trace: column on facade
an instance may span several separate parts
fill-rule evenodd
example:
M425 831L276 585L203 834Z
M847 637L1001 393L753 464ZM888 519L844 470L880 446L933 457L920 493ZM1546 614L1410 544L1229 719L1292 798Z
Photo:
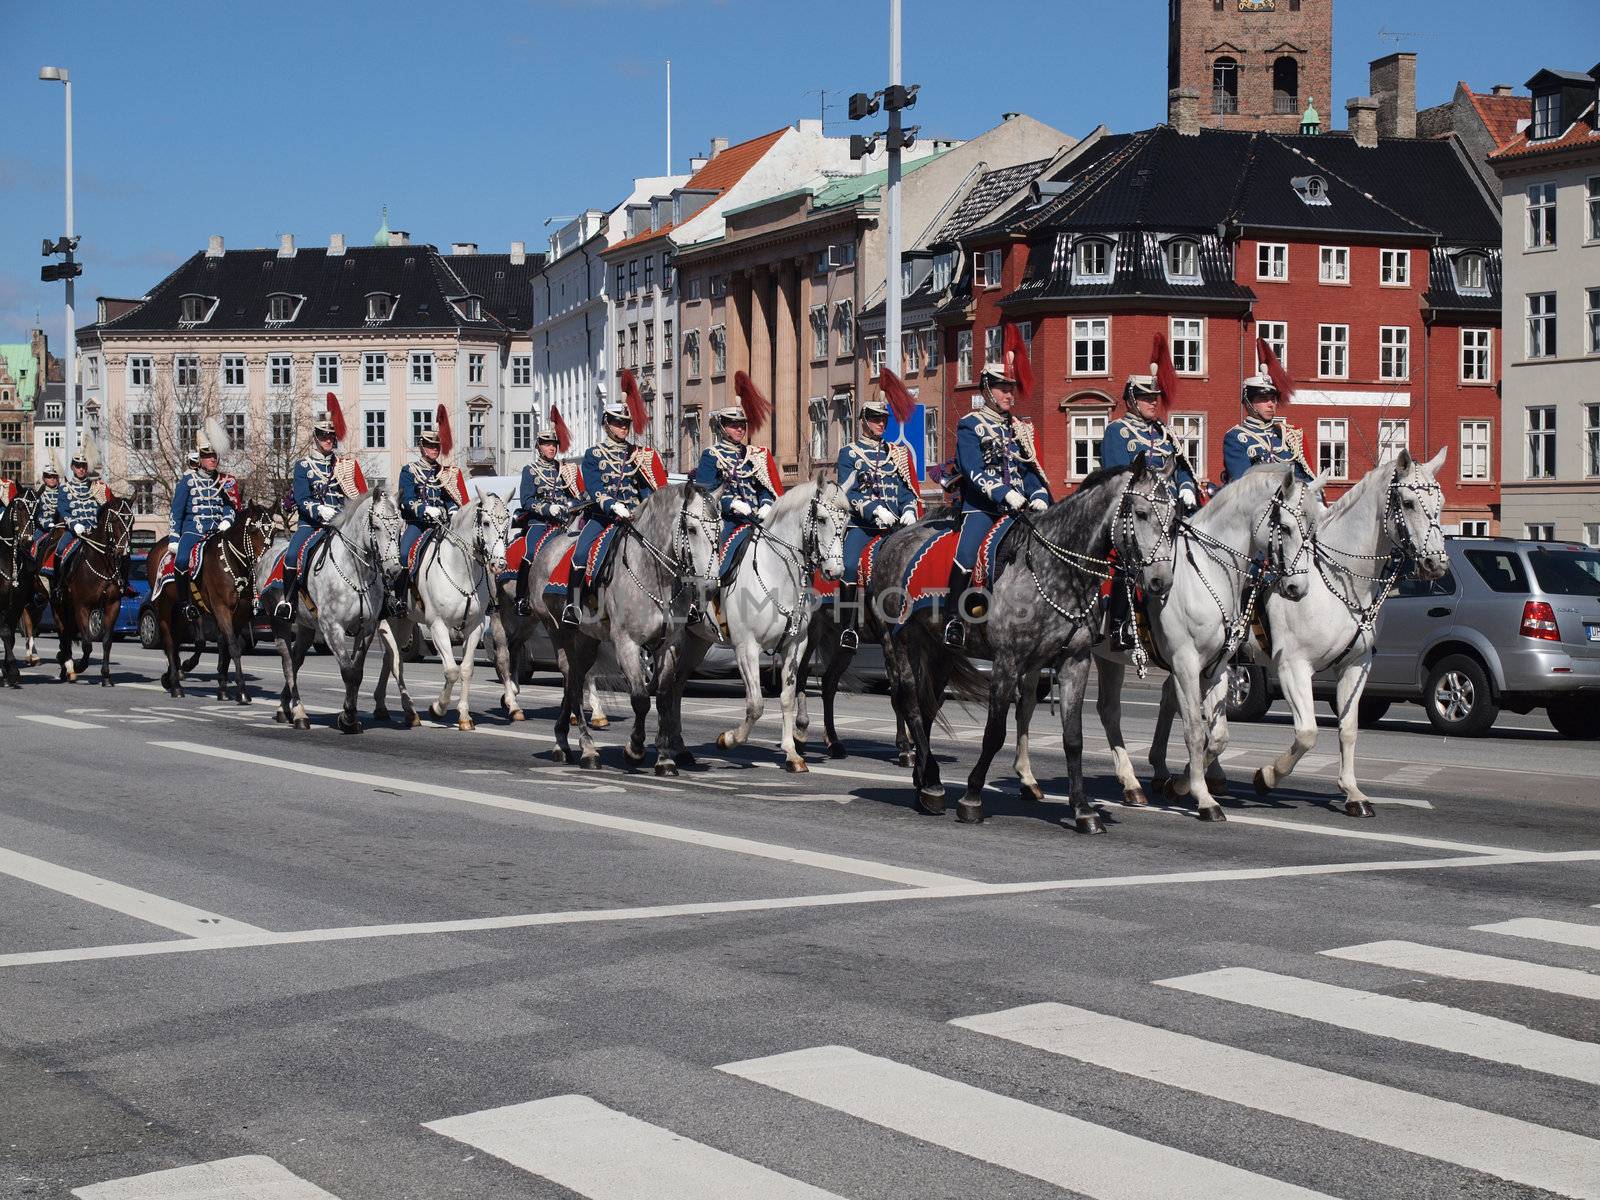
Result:
M766 265L759 265L752 273L750 320L750 358L749 374L757 387L770 401L774 395L774 349L771 323L775 306L775 280L772 271ZM774 427L776 419L776 413L763 431L751 439L771 447L774 443Z
M749 314L753 311L754 303L751 295L752 281L746 272L729 273L724 300L723 323L724 327L726 368L723 395L717 396L713 387L709 403L712 410L736 402L731 382L737 370L749 370L751 358L750 351Z
M786 260L778 266L776 281L773 416L773 442L780 467L787 471L798 471L800 456L799 432L803 400L799 394L797 371L797 283L794 262Z
M812 272L806 268L806 255L791 260L790 268L796 281L795 311L798 344L795 359L795 384L797 396L796 428L799 451L796 461L803 476L818 464L809 463L810 400L813 394L811 380L810 310L813 304L813 285Z

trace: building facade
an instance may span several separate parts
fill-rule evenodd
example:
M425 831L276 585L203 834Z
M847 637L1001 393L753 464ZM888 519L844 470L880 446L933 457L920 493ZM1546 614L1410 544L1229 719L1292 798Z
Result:
M10 480L20 487L37 483L36 421L50 362L45 335L42 330L33 330L29 342L0 344L0 480Z
M1421 111L1417 115L1417 135L1430 138L1453 134L1460 139L1466 152L1486 177L1494 181L1496 177L1488 159L1517 138L1531 119L1531 97L1517 94L1511 85L1495 84L1489 92L1476 92L1463 81L1458 83L1450 101Z
M1505 523L1508 532L1527 537L1583 541L1600 546L1600 112L1600 68L1588 73L1544 70L1530 80L1532 124L1489 160L1503 184L1504 323L1509 332L1500 443L1505 463Z
M1303 110L1315 102L1328 103L1331 95L1333 0L1169 0L1168 89L1193 88L1201 100L1201 123L1210 128L1267 129L1288 133L1298 131Z

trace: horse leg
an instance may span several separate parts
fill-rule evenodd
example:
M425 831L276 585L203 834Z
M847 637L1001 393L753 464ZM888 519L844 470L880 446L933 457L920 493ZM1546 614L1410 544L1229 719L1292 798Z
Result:
M1148 799L1132 766L1121 724L1121 698L1126 669L1119 661L1098 655L1093 655L1097 681L1096 708L1113 757L1113 768L1122 791L1122 804L1134 807L1147 806Z
M345 700L336 724L340 732L346 734L360 734L363 730L358 713L359 694L371 638L356 637L346 653L339 653L339 665L345 688Z
M1032 770L1029 749L1029 733L1032 715L1037 704L1038 684L1040 670L1036 667L1024 677L1018 688L1016 700L1017 729L1016 752L1014 763L1020 782L1022 799L1042 803L1043 793Z
M230 661L230 652L235 637L230 613L219 612L215 617L218 635L218 657L216 677L216 702L225 702Z
M1064 752L1067 761L1069 782L1069 798L1076 832L1084 834L1098 834L1106 832L1101 817L1088 802L1083 783L1083 709L1089 671L1089 653L1069 655L1058 674Z
M804 711L802 690L799 685L801 647L796 643L786 647L781 660L780 671L781 690L780 694L783 722L782 749L785 755L786 767L793 772L807 772L808 768L804 758L804 731L799 722Z
M1005 743L1007 731L1007 715L1011 706L1012 689L1016 688L1015 664L1010 655L995 661L990 678L987 715L978 756L968 777L966 792L958 802L957 817L961 822L980 823L985 819L983 794L988 772L994 758Z
M927 815L943 815L946 805L944 789L932 758L928 731L923 719L922 704L917 681L913 674L907 652L897 637L885 638L884 649L894 709L907 734L916 808Z
M292 654L291 697L291 717L294 728L302 730L310 730L309 717L303 705L298 687L298 675L313 639L313 630L297 626L294 631L295 641Z
M644 762L645 728L650 705L649 685L639 646L625 635L615 639L614 646L619 666L629 685L631 707L634 715L634 725L624 749L624 758L630 766L638 767Z
M489 616L486 637L502 689L502 707L510 721L524 721L525 716L518 702L517 657L513 650L510 637L505 628L505 616L506 608L503 604Z
M835 710L840 681L853 657L853 653L835 647L828 650L821 682L821 691L823 707L824 746L830 758L841 759L847 756L847 751L838 736L835 725ZM902 761L901 765L909 765L908 761Z
M178 698L185 695L179 664L180 657L174 625L175 606L172 602L158 608L158 621L162 638L163 649L168 667L160 680L167 689L171 698Z
M1289 776L1300 759L1315 747L1317 740L1311 667L1305 659L1283 656L1278 663L1278 676L1280 688L1290 709L1295 731L1294 740L1290 747L1270 764L1257 770L1252 783L1257 795L1264 797Z
M274 714L274 721L281 724L291 721L291 681L293 672L290 645L291 632L282 632L275 626L274 633L274 646L279 655L284 678L283 686L280 692L280 702L277 710Z
M581 713L582 698L600 649L599 643L579 635L570 638L563 657L564 686L563 710L557 721L557 743L565 761L570 761L570 752L567 746L568 718L571 713ZM600 764L599 754L588 725L580 720L578 725L579 751L579 766L586 769L597 769Z
M466 636L460 661L459 674L460 688L456 711L458 731L470 731L476 728L470 705L470 688L475 662L476 651L481 638L482 624L475 624Z
M1336 688L1339 725L1340 765L1338 781L1345 798L1344 810L1348 816L1375 817L1374 807L1359 787L1355 774L1355 750L1359 728L1358 721L1359 702L1370 670L1370 660L1362 659L1344 667L1340 673Z
M1223 798L1231 797L1231 788L1219 761L1229 745L1230 737L1226 708L1229 680L1228 674L1225 670L1216 675L1204 694L1204 707L1206 715L1207 747L1204 768L1204 777L1207 788L1214 797Z
M448 629L441 617L433 617L429 623L430 631L436 649L440 655L443 678L441 691L438 697L429 707L430 716L443 721L461 673L461 667L454 656L453 648Z
M1167 800L1175 801L1188 793L1186 779L1173 776L1167 761L1167 754L1173 721L1179 710L1175 681L1170 675L1162 686L1157 717L1147 758L1152 774L1152 787L1162 793Z
M1218 803L1211 795L1204 779L1208 748L1209 714L1205 702L1205 693L1194 648L1186 647L1173 657L1171 677L1183 721L1183 729L1188 758L1186 771L1189 791L1193 794L1199 819L1208 822L1226 820L1225 814Z
M735 648L736 662L745 690L745 706L744 717L735 728L725 731L718 736L717 743L720 748L727 749L742 745L747 741L754 726L765 712L760 677L760 648L752 637L746 636L739 641ZM793 755L787 753L793 744L788 732L786 713L785 742L786 756L792 765Z
M72 653L74 613L74 606L64 601L56 613L59 644L57 659L60 680L71 682L76 680L76 672Z

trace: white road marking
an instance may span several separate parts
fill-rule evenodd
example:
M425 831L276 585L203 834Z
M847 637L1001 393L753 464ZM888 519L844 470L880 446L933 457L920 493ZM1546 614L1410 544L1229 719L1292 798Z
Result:
M1477 931L1495 933L1600 951L1600 926L1537 918L1520 918L1472 927Z
M605 1106L584 1095L565 1095L424 1123L424 1127L489 1154L593 1200L752 1200L840 1200L829 1192Z
M474 804L688 844L919 887L930 887L973 882L961 877L665 824L376 774L337 770L317 764L299 763L186 742L157 741L154 746L278 770Z
M744 900L718 901L599 910L590 909L400 924L358 926L27 952L0 955L0 968L277 945L286 945L412 935L434 935L601 922L657 919L930 900L994 897L1069 890L1220 883L1292 877L1487 867L1538 863L1600 861L1600 851L1570 851L1397 861L1393 860L1218 870L993 884L970 883L943 887L917 887Z
M1426 799L1395 797L1369 797L1371 803L1380 808L1387 806L1395 806L1410 807L1428 810L1434 809L1434 804ZM1385 781L1389 783L1410 782L1391 778Z
M1163 986L1402 1041L1583 1082L1600 1085L1600 1046L1538 1031L1513 1022L1439 1004L1401 998L1246 968L1225 969L1155 982Z
M844 1046L823 1046L720 1066L720 1070L948 1149L1101 1200L1214 1200L1215 1196L1239 1200L1316 1197L1319 1193L873 1055Z
M178 932L197 937L221 934L257 934L266 932L260 928L175 901L8 849L0 848L0 873Z
M85 721L46 714L17 714L17 719L43 725L75 730L101 729L106 726Z
M71 1194L83 1200L338 1200L332 1194L290 1172L271 1158L251 1155L224 1159L96 1184L74 1189Z
M1062 1004L1042 1003L951 1021L953 1025L1176 1088L1285 1117L1566 1196L1600 1200L1600 1141L1317 1068Z
M1460 980L1505 984L1585 999L1600 1000L1600 976L1585 971L1395 940L1388 940L1322 951L1327 956Z

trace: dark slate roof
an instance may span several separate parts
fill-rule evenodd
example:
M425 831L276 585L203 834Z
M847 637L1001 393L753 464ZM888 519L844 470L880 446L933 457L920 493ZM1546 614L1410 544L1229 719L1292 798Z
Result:
M1430 250L1429 285L1424 297L1427 306L1433 310L1445 312L1482 313L1497 321L1501 311L1502 267L1500 247L1472 246L1472 250L1486 255L1485 276L1486 290L1476 293L1462 292L1457 285L1455 257L1463 251L1461 247L1437 246Z
M1254 299L1254 292L1235 281L1230 248L1214 230L1197 236L1200 279L1194 283L1173 282L1168 279L1162 261L1163 241L1155 231L1130 231L1118 235L1110 278L1102 282L1075 282L1073 278L1073 235L1064 231L1057 233L1054 243L1036 241L1023 282L1002 302L1003 307L1023 306L1033 301L1067 299L1102 300L1159 298L1169 303L1200 299L1213 306L1219 301L1247 304Z
M197 252L154 287L143 305L90 329L123 332L180 330L181 297L190 293L219 299L210 320L191 328L203 332L236 332L280 328L288 331L365 329L366 295L377 291L400 297L392 318L372 327L379 330L454 329L504 335L507 331L486 294L482 321L465 321L448 301L472 292L430 244L350 248L342 255L330 255L325 247L303 248L287 258L270 249L228 251L216 258ZM278 292L306 297L292 323L267 325L268 297Z
M954 243L999 204L1039 175L1051 160L1041 159L1025 163L985 171L931 241L930 245L939 246Z
M476 254L451 255L444 259L449 268L463 283L470 294L478 296L486 308L508 328L517 332L527 332L532 326L532 279L544 267L547 256L542 253L525 255L522 264L512 264L510 254Z

